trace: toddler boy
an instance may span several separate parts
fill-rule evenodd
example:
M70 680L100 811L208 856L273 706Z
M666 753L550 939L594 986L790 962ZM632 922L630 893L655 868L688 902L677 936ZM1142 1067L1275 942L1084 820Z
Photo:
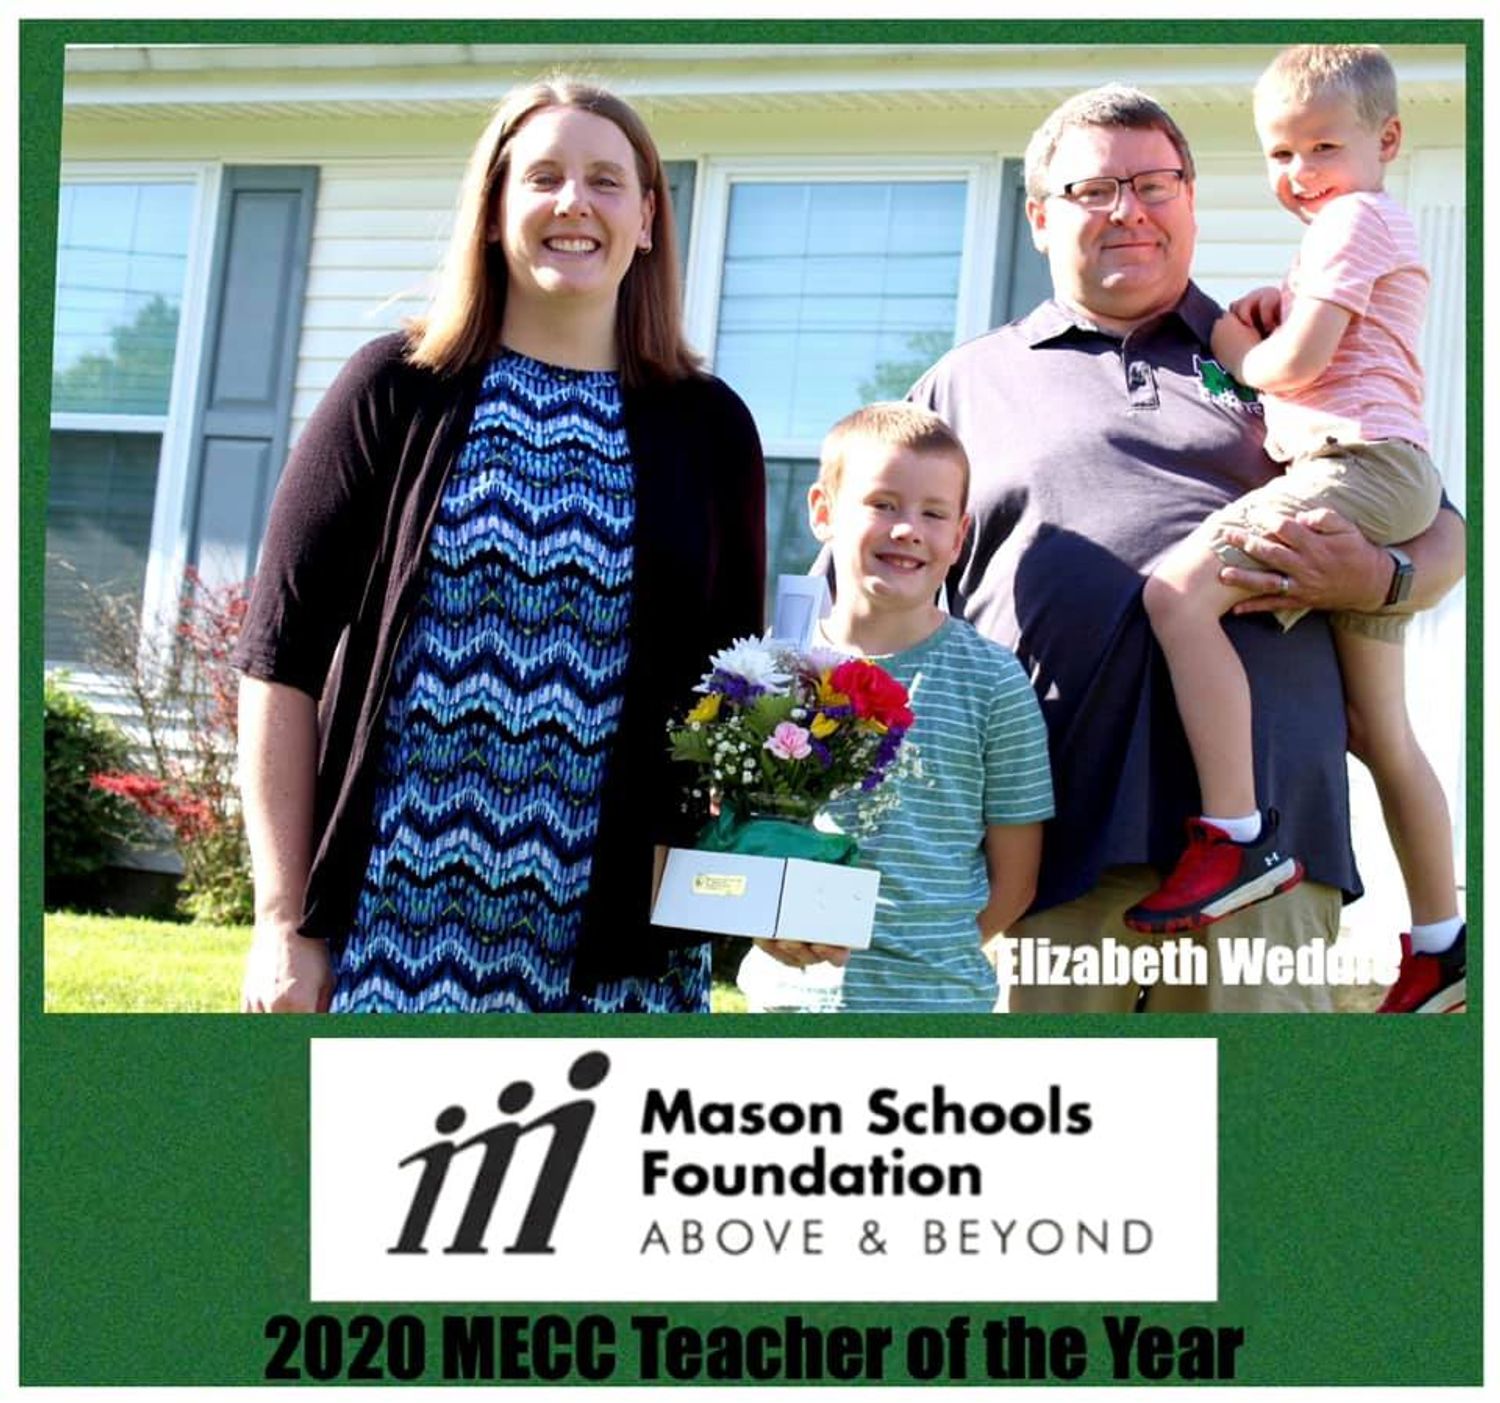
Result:
M1254 89L1254 115L1273 190L1282 205L1309 226L1284 287L1263 288L1235 302L1212 333L1214 357L1240 382L1262 391L1269 454L1288 465L1285 475L1218 512L1158 565L1145 587L1144 604L1166 656L1198 776L1204 815L1189 824L1189 847L1164 884L1125 914L1128 927L1158 933L1196 929L1296 885L1302 865L1276 843L1277 814L1259 803L1252 766L1250 694L1245 672L1219 621L1244 595L1219 580L1221 564L1257 565L1221 539L1224 525L1273 532L1277 519L1332 508L1380 546L1407 540L1427 529L1438 509L1443 487L1427 452L1417 345L1429 289L1412 220L1383 189L1386 169L1401 147L1395 75L1384 53L1371 45L1306 45L1282 52ZM1405 706L1403 636L1408 614L1335 613L1332 620L1346 695L1351 750L1371 769L1407 889L1414 925L1402 942L1402 972L1381 1011L1444 1011L1464 1003L1465 931L1457 910L1450 823L1441 786L1415 740ZM1402 604L1410 587L1410 560L1392 547L1392 582L1385 609ZM1289 629L1306 610L1286 609L1275 616Z

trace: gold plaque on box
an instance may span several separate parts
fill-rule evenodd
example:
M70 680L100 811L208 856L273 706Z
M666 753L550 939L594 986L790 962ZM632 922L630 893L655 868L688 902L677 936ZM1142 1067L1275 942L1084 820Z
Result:
M699 873L692 878L692 891L694 895L729 897L743 897L747 887L747 879L744 875Z

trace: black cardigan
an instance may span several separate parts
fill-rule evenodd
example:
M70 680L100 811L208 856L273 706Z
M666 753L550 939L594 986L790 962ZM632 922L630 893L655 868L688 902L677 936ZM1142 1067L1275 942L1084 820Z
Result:
M314 811L314 849L299 929L304 935L342 940L349 930L371 843L370 823L384 705L394 657L420 586L424 550L449 472L469 429L484 367L446 378L406 362L404 335L392 334L364 346L341 371L297 441L276 492L235 665L251 676L296 687L319 700L320 740ZM758 435L744 403L719 380L701 376L623 391L625 427L635 472L634 574L629 658L621 717L605 770L598 832L573 983L580 990L612 976L660 974L671 945L696 938L648 924L653 846L689 842L692 834L678 804L685 772L666 757L666 725L688 702L713 650L761 628L765 577L764 468Z

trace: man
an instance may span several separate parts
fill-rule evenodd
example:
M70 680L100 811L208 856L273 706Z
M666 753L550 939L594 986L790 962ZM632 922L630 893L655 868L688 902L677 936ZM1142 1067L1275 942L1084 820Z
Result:
M1026 150L1027 213L1035 244L1048 258L1055 296L1026 317L950 352L914 386L911 397L942 415L963 440L973 468L971 542L949 579L951 608L1018 655L1033 677L1048 725L1058 814L1047 830L1037 901L1010 934L1061 949L1136 940L1120 918L1179 856L1185 817L1198 811L1195 782L1169 679L1141 608L1141 581L1158 557L1217 508L1272 476L1258 406L1210 362L1209 337L1219 308L1189 281L1195 236L1193 162L1187 142L1166 111L1137 90L1112 85L1070 98L1039 127ZM1012 986L1012 1011L1113 1011L1328 1010L1331 995L1322 982L1233 982L1219 961L1220 940L1246 937L1288 947L1336 940L1342 900L1361 892L1349 838L1344 712L1337 662L1323 617L1310 617L1287 635L1255 613L1286 604L1376 610L1384 605L1400 562L1331 512L1281 524L1273 537L1236 532L1229 539L1262 568L1225 569L1223 579L1251 592L1227 627L1252 682L1257 790L1289 810L1282 837L1306 864L1307 880L1290 892L1221 920L1205 938L1207 982ZM1404 609L1430 607L1463 573L1463 522L1449 510L1407 547L1416 576Z

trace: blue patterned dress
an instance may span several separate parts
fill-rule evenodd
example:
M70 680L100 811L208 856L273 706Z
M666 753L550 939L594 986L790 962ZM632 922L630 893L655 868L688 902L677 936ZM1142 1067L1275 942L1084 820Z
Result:
M336 959L332 1011L707 1012L710 956L706 945L675 951L665 976L611 980L584 994L569 988L598 823L600 787L623 699L632 585L633 478L617 375L556 368L507 350L488 367L465 445L447 483L427 549L421 593L398 649L385 714L374 810L374 838L351 932Z

